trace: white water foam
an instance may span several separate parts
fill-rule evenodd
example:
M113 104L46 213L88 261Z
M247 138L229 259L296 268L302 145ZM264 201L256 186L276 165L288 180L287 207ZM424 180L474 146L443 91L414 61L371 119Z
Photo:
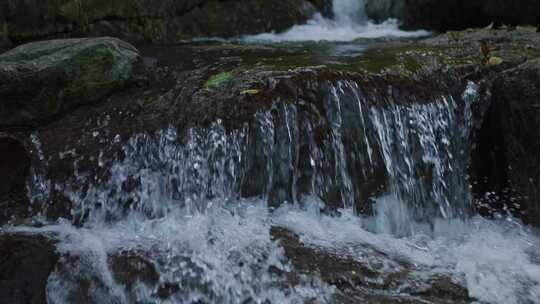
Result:
M290 42L313 41L335 41L342 42L364 38L401 37L419 37L429 35L429 32L421 30L417 31L404 31L399 29L399 23L395 20L388 20L380 24L376 24L367 20L364 11L364 2L356 0L334 0L333 4L334 20L327 19L317 13L313 19L302 25L298 25L294 26L289 30L283 33L267 33L243 37L245 41L252 42Z
M294 271L286 259L282 248L270 236L272 218L266 205L258 200L238 202L226 208L218 204L209 207L206 212L189 215L172 213L161 219L149 220L134 216L110 225L99 224L78 228L65 221L41 228L17 227L8 230L14 232L47 235L59 240L58 251L63 256L76 258L75 263L66 258L48 279L47 293L48 303L55 304L73 303L73 296L80 287L81 282L87 281L91 284L86 297L93 303L301 303L314 298L314 303L328 303L334 288L323 283L316 277L299 276L300 280L295 286L290 286L279 277L268 271L272 268L285 272ZM158 287L139 282L135 289L137 295L132 295L125 286L115 280L107 258L122 252L138 252L142 256L149 256L160 277L159 282L181 287L166 299L161 299L157 294Z
M299 235L300 239L306 246L321 249L332 254L351 257L363 264L384 264L381 276L391 274L401 267L397 261L405 261L414 266L413 275L423 278L439 274L448 276L468 288L469 296L482 303L502 303L506 304L535 303L540 299L540 241L538 235L511 219L487 220L476 216L469 221L453 220L438 220L430 232L403 238L388 234L370 232L364 228L366 220L358 217L349 209L340 210L341 216L321 215L317 209L301 209L286 204L271 214L263 202L256 200L239 202L226 208L217 204L206 212L189 216L170 214L163 219L142 221L138 218L129 218L111 225L76 228L67 222L40 228L12 228L13 231L44 234L53 233L60 239L59 252L79 257L84 262L67 268L67 272L57 272L49 277L48 292L49 303L69 303L70 290L77 287L74 277L87 275L102 282L91 288L90 298L97 300L109 299L101 303L129 303L125 287L113 280L106 257L119 251L136 250L147 252L155 261L163 281L169 281L182 286L185 275L193 275L198 282L210 288L204 293L190 286L162 303L190 303L198 301L217 303L240 303L249 298L256 301L274 303L301 303L306 299L317 298L316 303L328 303L334 289L315 278L305 278L298 286L285 288L276 285L276 279L266 271L270 266L286 271L294 271L288 263L279 244L271 239L270 230L272 226L284 227ZM155 287L141 285L137 287L137 302L156 302ZM203 272L193 274L177 262L180 256L189 256L191 260ZM374 254L371 248L384 254Z
M451 274L455 280L467 287L470 297L482 303L506 303L510 304L527 303L537 303L540 298L540 240L537 233L531 231L510 218L491 221L480 217L475 217L468 221L456 220L437 220L431 233L419 233L411 237L401 238L389 234L373 233L362 227L363 220L354 215L350 210L341 210L342 217L323 216L296 210L289 210L274 220L276 224L287 228L300 235L302 241L309 246L323 248L327 251L340 253L347 256L358 257L359 261L365 263L365 258L358 249L370 246L386 254L390 261L404 259L413 264L420 275L435 274Z
M338 216L321 215L322 195L302 196L293 208L286 204L270 213L266 201L254 199L238 200L237 189L241 178L254 178L269 175L266 183L271 187L273 178L272 161L278 159L288 169L293 162L294 146L301 129L295 128L299 111L290 104L274 110L282 112L281 120L274 121L270 112L259 113L255 126L262 144L252 150L268 156L281 144L280 158L268 157L268 167L254 171L239 170L248 131L247 127L229 134L219 120L206 129L190 129L184 146L177 142L178 132L169 127L155 135L140 134L128 140L123 149L127 157L113 162L102 162L114 172L106 182L91 181L87 190L65 189L65 194L73 201L72 216L87 219L82 228L65 221L39 228L7 228L13 231L55 235L59 240L58 251L63 255L60 264L48 280L47 295L49 304L75 303L74 297L88 282L87 295L90 303L303 303L314 298L316 303L327 303L334 289L315 277L303 277L296 286L282 285L284 279L269 272L269 268L297 274L279 243L272 240L271 227L284 227L296 233L307 246L322 248L322 252L352 257L362 264L382 264L380 277L388 277L403 267L402 260L413 266L412 273L421 281L438 274L449 275L467 288L470 296L482 303L536 303L540 295L540 240L537 233L530 231L511 218L488 220L477 217L461 221L457 215L436 219L435 212L424 215L432 221L416 222L410 205L394 191L376 198L375 217L363 218L354 214L351 203L346 203ZM438 145L437 136L443 141L458 140L467 134L471 125L468 117L464 121L454 118L457 104L446 97L439 99L436 105L389 106L387 110L369 109L354 92L356 85L340 81L333 89L325 105L336 143L329 146L338 161L334 167L344 186L338 189L344 197L351 195L345 170L344 147L338 127L345 123L340 100L353 102L358 108L356 120L371 121L377 132L371 139L364 135L365 145L373 147L378 139L386 166L395 185L411 179L410 167L421 163L407 147L391 145L394 139L407 138L405 129L418 132L420 156L432 163L436 175L431 185L444 184L442 169L436 169L447 161L454 175L462 165L450 160L451 150ZM135 252L152 263L161 277L155 285L138 282L131 288L117 281L109 259L123 252ZM470 83L463 96L468 111L477 94L476 84ZM311 167L323 168L320 148L312 147ZM164 297L158 295L162 284L180 287ZM441 206L444 196L435 190L432 195L434 202L425 206ZM129 178L138 181L138 187L121 191ZM322 188L326 179L312 179L313 189ZM77 174L78 178L86 181L86 176ZM374 150L366 151L370 159Z

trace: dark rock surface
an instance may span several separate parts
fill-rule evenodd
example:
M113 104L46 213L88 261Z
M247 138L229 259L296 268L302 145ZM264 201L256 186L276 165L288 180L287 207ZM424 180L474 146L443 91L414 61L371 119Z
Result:
M540 59L529 60L515 68L509 70L497 77L493 87L493 97L492 104L486 115L484 123L480 133L475 163L477 167L477 183L478 193L489 193L480 197L485 206L512 211L523 218L525 222L540 226L540 151L539 137L540 139Z
M414 266L395 257L390 257L366 244L356 244L355 256L332 253L328 249L312 247L305 245L296 234L284 228L274 226L271 231L272 235L285 250L285 254L295 269L294 273L288 273L289 281L294 284L295 276L303 274L317 275L327 284L336 287L337 291L333 296L332 303L449 303L470 303L474 300L469 298L467 289L454 282L449 277L435 276L422 280L414 277L413 271L419 271Z
M396 18L402 21L404 28L413 29L421 28L438 31L457 30L486 26L492 23L496 25L537 25L540 21L540 2L533 0L518 0L514 1L496 0L481 0L477 1L457 0L450 1L428 0L369 0L366 4L366 11L369 17L379 21L383 21L389 18Z
M53 241L44 236L17 234L0 234L0 294L2 303L25 304L43 304L47 303L46 294L46 286L49 275L53 270L58 259Z
M160 43L174 43L195 37L226 37L272 31L282 31L295 24L307 21L316 11L328 11L328 4L327 0L288 0L284 1L248 0L230 0L226 1L210 0L167 0L156 2L151 0L137 1L122 0L114 1L92 0L79 1L71 0L41 0L39 1L9 1L0 5L0 23L3 33L0 37L6 37L13 42L18 44L26 41L54 37L69 37L105 35L118 37L134 41L142 41Z
M94 39L79 39L57 40L31 43L20 46L0 55L0 128L12 128L30 126L36 126L58 115L81 105L99 101L114 91L123 88L133 82L140 62L138 51L133 46L114 38L98 38Z
M7 136L3 138L0 133L0 226L12 219L19 219L29 217L29 202L25 186L30 174L30 169L31 161L29 156L23 143L14 138Z

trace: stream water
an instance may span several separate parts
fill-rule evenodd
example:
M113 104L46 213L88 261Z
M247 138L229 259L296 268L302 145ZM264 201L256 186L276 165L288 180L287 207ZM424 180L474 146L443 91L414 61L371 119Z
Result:
M337 256L351 257L360 263L375 264L382 278L410 264L407 277L396 286L378 292L393 296L408 294L412 287L440 274L467 288L473 303L540 303L540 239L537 233L506 214L489 220L478 216L474 211L467 173L470 160L472 121L471 107L479 98L478 86L471 81L458 99L443 93L435 99L404 105L393 92L384 92L382 101L374 102L355 81L338 81L328 84L324 96L323 113L318 113L306 105L276 101L270 110L259 112L242 127L228 131L221 120L215 121L207 128L192 128L184 134L172 126L155 133L141 133L121 142L113 135L104 138L108 145L119 146L123 156L96 156L107 177L96 181L75 164L72 181L61 184L50 183L37 170L28 182L29 195L35 204L41 204L44 213L48 207L47 196L51 188L59 189L74 203L70 211L73 219L51 223L38 216L41 227L10 227L11 231L50 235L59 240L58 250L64 257L48 279L47 298L50 304L77 303L83 294L88 303L331 303L337 289L321 279L316 273L298 275L293 285L288 278L268 269L277 269L279 273L295 273L295 269L279 240L272 239L271 228L281 227L297 234L306 247ZM406 33L399 30L393 21L377 26L365 20L359 2L334 0L335 21L318 16L307 25L297 26L282 34L263 34L245 39L274 41L295 40L350 40L362 37L425 35L425 32ZM110 258L136 257L135 267L142 272L126 282L119 279ZM323 142L316 137L322 125L329 134ZM32 137L37 152L41 150L39 132ZM371 212L359 212L368 205Z

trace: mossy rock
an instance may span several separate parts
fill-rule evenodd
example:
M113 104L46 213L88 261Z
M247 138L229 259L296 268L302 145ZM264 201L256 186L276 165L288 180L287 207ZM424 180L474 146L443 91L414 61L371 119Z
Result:
M93 39L73 39L42 41L23 45L0 55L0 128L35 126L48 121L58 115L83 104L87 104L101 100L115 90L124 87L134 80L140 61L138 50L126 42L113 38L95 38Z

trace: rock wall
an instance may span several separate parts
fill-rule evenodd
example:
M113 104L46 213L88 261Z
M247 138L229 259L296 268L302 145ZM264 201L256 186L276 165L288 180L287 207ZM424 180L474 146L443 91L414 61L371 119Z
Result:
M477 1L455 0L448 1L432 0L367 0L366 5L366 11L369 17L377 21L381 21L391 18L401 19L404 28L411 29L421 28L439 31L455 30L489 25L490 23L516 25L540 25L540 2L536 0L518 0L514 1L496 0L483 0Z
M480 130L478 144L473 161L477 177L475 185L477 193L481 194L480 200L484 209L484 213L499 209L512 211L520 216L527 223L540 225L540 145L539 139L540 135L540 59L529 61L500 75L495 81L493 87L493 100L484 120L483 126Z
M317 11L329 12L327 0L296 0L276 1L254 0L170 0L158 1L148 0L126 1L84 0L52 0L34 1L30 0L18 1L10 0L0 6L0 25L4 25L0 30L0 37L5 36L4 41L9 40L15 44L46 37L62 37L107 35L123 38L133 41L147 41L159 43L173 43L194 37L227 37L271 31L282 31L295 24L305 22Z

